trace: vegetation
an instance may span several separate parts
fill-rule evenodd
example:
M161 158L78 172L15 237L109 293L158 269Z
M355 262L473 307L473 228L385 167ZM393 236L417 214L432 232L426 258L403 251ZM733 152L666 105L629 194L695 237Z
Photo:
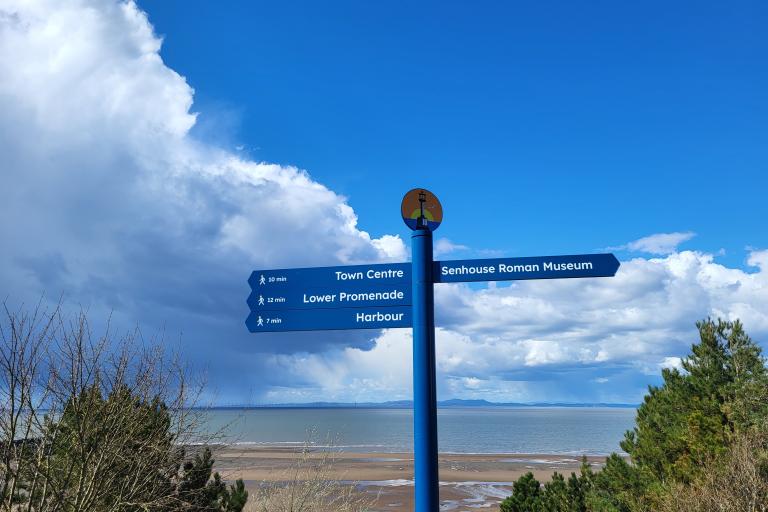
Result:
M692 346L691 354L682 362L682 369L663 369L663 386L651 387L638 411L635 428L625 434L621 447L629 456L629 461L616 454L611 454L601 472L593 472L584 461L579 475L573 474L568 480L556 473L551 481L542 486L529 472L513 485L513 494L502 503L501 512L624 512L657 511L670 512L697 511L748 512L768 511L768 371L760 349L748 336L739 322L705 320L697 323L700 341Z
M71 323L65 322L58 311L48 315L36 311L31 315L6 311L6 316L0 327L0 511L134 512L147 511L241 512L249 496L240 480L228 488L217 473L212 475L213 461L211 450L204 445L212 440L202 436L199 420L193 408L200 386L193 386L184 367L155 347L147 349L138 343L136 333L117 341L106 335L94 340L84 313ZM188 446L204 446L188 454Z
M0 327L0 511L133 512L242 512L359 511L368 509L371 499L355 493L354 487L330 478L330 454L301 453L293 472L279 483L261 485L250 503L242 479L229 486L213 470L212 437L204 437L194 405L201 386L190 382L188 369L156 348L145 348L135 333L116 341L107 335L94 339L84 314L67 324L59 313L12 313L7 310ZM611 454L601 471L593 471L585 458L580 471L567 477L557 473L542 486L529 472L514 483L512 495L501 504L501 512L686 512L768 512L768 369L759 347L747 336L740 323L708 320L697 323L700 339L679 369L662 370L663 385L651 388L639 408L634 429L626 433L621 445L628 457Z
M285 473L284 478L276 482L265 482L256 490L254 499L246 506L246 512L364 512L371 509L377 496L357 491L354 485L335 479L332 473L334 459L332 451L312 452L309 441L294 462L293 468Z

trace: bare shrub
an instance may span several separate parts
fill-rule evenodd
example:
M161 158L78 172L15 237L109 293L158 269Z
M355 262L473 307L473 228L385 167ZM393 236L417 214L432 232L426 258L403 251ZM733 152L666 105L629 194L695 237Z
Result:
M190 464L186 446L212 443L216 439L203 433L200 411L194 408L204 383L190 381L190 373L177 357L167 355L157 342L144 343L137 329L119 339L112 338L108 327L102 336L94 336L84 312L67 321L59 308L47 313L38 306L33 312L12 311L4 304L4 316L0 321L0 510L38 512L61 510L76 511L191 510L229 496L221 481L216 488L191 481L192 476L210 475L210 466Z
M308 442L297 456L291 469L286 471L284 480L274 482L262 482L258 489L254 490L253 498L244 509L247 512L361 512L370 509L376 498L358 491L354 482L345 482L332 477L334 458L332 450L313 451Z
M664 503L664 511L669 512L768 512L768 435L765 430L760 431L754 430L749 432L738 434L726 455L718 460L709 460L703 469L701 478L689 485L679 484L673 485Z

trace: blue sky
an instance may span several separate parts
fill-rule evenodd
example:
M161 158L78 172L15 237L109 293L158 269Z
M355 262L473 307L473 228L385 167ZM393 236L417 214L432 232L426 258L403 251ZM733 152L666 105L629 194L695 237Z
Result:
M253 269L407 261L410 233L399 217L400 197L413 186L427 187L441 198L446 216L435 238L441 259L585 253L611 249L623 263L614 279L436 286L438 397L511 401L638 402L664 367L677 367L696 337L694 322L708 316L738 319L763 347L768 336L768 209L764 200L768 159L768 41L761 31L768 21L768 7L760 2L618 4L613 2L463 3L293 3L78 0L2 0L0 14L0 293L12 309L43 301L50 307L61 299L67 312L87 308L97 332L109 317L116 331L138 325L148 338L165 332L165 343L208 374L207 400L220 404L407 399L411 396L410 333L407 329L252 335L245 330L247 278Z
M439 234L470 247L502 250L505 254L547 254L591 251L658 232L696 231L698 248L713 251L726 249L725 262L742 265L745 246L768 247L767 230L761 229L768 212L763 193L768 152L768 69L764 64L768 43L763 32L768 15L765 2L619 2L489 2L479 5L469 2L243 2L222 7L214 2L140 1L164 41L162 54L168 65L185 76L196 91L194 110L202 112L198 133L223 139L258 160L296 165L347 198L373 236L400 231L396 212L401 195L412 186L425 186L438 193L446 208L446 220Z

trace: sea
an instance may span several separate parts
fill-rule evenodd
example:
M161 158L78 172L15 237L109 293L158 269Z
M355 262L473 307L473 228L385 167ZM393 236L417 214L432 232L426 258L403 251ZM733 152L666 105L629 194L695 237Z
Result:
M438 409L438 428L439 452L446 453L492 454L528 454L607 455L613 452L622 453L619 444L625 432L633 427L636 409L607 407L452 407ZM206 428L212 432L222 432L224 443L271 447L298 447L309 443L312 447L371 453L397 453L413 451L413 417L411 409L365 408L278 408L211 409L203 412Z

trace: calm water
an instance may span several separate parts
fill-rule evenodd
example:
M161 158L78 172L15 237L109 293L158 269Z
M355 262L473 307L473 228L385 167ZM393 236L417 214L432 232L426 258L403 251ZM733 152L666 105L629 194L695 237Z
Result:
M441 452L478 453L606 454L620 450L619 443L625 431L634 425L635 409L599 408L448 408L438 410L439 448ZM212 430L229 423L229 441L239 443L274 445L302 445L313 430L316 444L324 445L330 435L335 446L350 451L377 452L410 452L413 447L412 411L405 409L271 409L215 410L206 412Z

